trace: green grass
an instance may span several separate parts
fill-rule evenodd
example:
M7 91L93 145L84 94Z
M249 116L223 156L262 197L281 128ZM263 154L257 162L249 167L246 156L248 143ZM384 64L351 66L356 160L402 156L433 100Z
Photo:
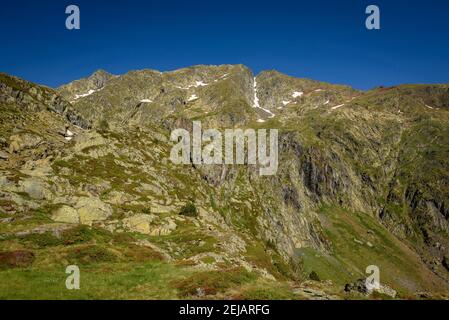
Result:
M230 288L243 285L243 284L251 282L257 279L256 275L247 271L242 268L236 268L232 269L216 271L202 272L194 274L190 277L180 280L174 282L173 285L178 289L180 298L185 298L195 296L200 292L207 296L214 295L218 293L223 293Z
M141 264L103 264L80 266L80 290L71 291L66 289L65 282L68 276L63 266L44 269L19 269L4 271L0 271L0 299L75 299L79 300L92 299L177 299L177 289L169 285L170 282L185 277L185 271L162 262L148 262Z
M386 284L395 289L401 294L406 295L433 285L436 279L424 265L418 256L392 235L373 217L366 214L347 211L337 207L325 206L321 208L321 220L326 223L325 234L332 244L331 254L318 253L313 248L303 248L298 251L298 255L303 262L306 273L316 272L321 280L331 280L336 284L340 286L366 276L365 271L369 265L375 265L379 267L381 274L381 282ZM368 242L372 243L372 247L368 246Z
M298 299L298 296L293 293L293 290L290 284L283 282L275 282L264 280L258 280L260 281L253 282L243 286L238 292L234 294L233 299L242 300L293 300Z

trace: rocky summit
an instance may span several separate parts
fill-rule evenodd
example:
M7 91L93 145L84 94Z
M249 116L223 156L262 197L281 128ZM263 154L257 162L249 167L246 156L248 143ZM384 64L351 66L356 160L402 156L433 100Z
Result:
M362 92L346 86L287 76L276 71L266 71L256 75L244 65L196 66L170 72L140 70L117 76L101 70L88 77L54 89L39 85L5 74L0 74L0 298L5 299L333 299L432 299L449 298L449 85L406 85L378 88ZM200 121L204 129L278 129L278 169L275 175L261 176L257 166L233 164L175 164L169 159L174 143L170 138L172 130L183 128L191 133L193 121ZM66 267L78 265L81 276L80 290L66 290ZM380 284L374 291L366 284L373 266L379 270Z

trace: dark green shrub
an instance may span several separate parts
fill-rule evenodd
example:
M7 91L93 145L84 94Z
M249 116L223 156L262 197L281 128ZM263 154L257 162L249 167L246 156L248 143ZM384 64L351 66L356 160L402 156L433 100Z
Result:
M79 264L84 264L84 265L96 263L107 262L111 262L116 261L117 257L111 252L105 248L98 246L92 245L88 245L90 246L85 246L77 248L70 250L67 255L67 259L68 259L70 263Z
M310 280L320 282L321 280L317 273L314 271L313 271L309 274L309 278Z
M191 217L198 217L198 211L194 203L192 202L190 202L181 208L180 215Z
M38 246L39 248L43 248L61 245L62 243L61 239L59 239L51 232L47 232L40 234L38 233L28 234L20 237L21 241L23 241L31 243L34 245Z

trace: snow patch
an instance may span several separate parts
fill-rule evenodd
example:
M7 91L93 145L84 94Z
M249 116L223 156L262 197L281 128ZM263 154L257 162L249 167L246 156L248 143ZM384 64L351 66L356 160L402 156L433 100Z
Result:
M204 81L196 81L195 87L199 87L206 86L209 84L202 82Z
M194 101L198 99L198 96L195 94L191 95L191 96L188 100L188 102Z
M208 86L209 84L202 81L196 81L195 84L190 85L186 87L176 86L175 87L179 89L186 90L190 90L188 89L194 88Z
M271 119L272 118L275 117L275 114L270 111L270 110L262 108L260 105L258 96L257 95L258 91L257 88L257 81L255 77L254 79L254 97L253 108L257 108L262 110L269 114Z
M331 108L333 110L335 110L344 106L346 104L340 104L342 105L338 105Z
M328 105L330 102L330 100L327 100L324 104L324 105Z
M262 123L266 122L266 121L262 119L258 119L257 121L258 123Z
M304 93L303 92L299 92L295 91L292 95L293 98L301 97Z
M283 105L285 106L289 104L290 103L292 102L290 101L282 101Z
M426 104L426 107L430 109L434 109L434 108Z
M143 99L139 101L142 103L152 103L153 101L149 99Z
M257 95L257 81L255 77L254 79L254 84L253 82L254 90L254 103L253 107L256 108L260 108L259 99Z
M66 141L71 141L74 137L75 136L74 132L73 132L68 129L66 129L66 131L64 135Z
M217 79L214 80L214 82L218 82L222 80L226 80L228 75L230 74L227 73L223 75Z
M83 94L75 95L74 100L75 98L75 101L81 98L89 96L98 91L100 91L100 89L98 90L92 90L92 89L87 92L88 93Z

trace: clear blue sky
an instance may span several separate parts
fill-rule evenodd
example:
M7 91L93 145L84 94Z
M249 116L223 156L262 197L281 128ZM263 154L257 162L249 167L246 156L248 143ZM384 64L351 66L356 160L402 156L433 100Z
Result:
M263 70L274 69L290 75L337 83L348 84L360 89L368 89L378 85L391 85L405 83L449 83L449 0L443 0L332 0L293 1L279 0L266 1L260 0L145 0L2 0L0 8L0 70L39 83L54 87L88 75L101 68L118 75L133 69L149 68L165 71L198 64L245 64L257 73ZM370 4L377 4L381 10L381 31L368 31L365 27L365 7ZM81 31L70 31L65 28L65 7L70 4L77 4L81 11Z

